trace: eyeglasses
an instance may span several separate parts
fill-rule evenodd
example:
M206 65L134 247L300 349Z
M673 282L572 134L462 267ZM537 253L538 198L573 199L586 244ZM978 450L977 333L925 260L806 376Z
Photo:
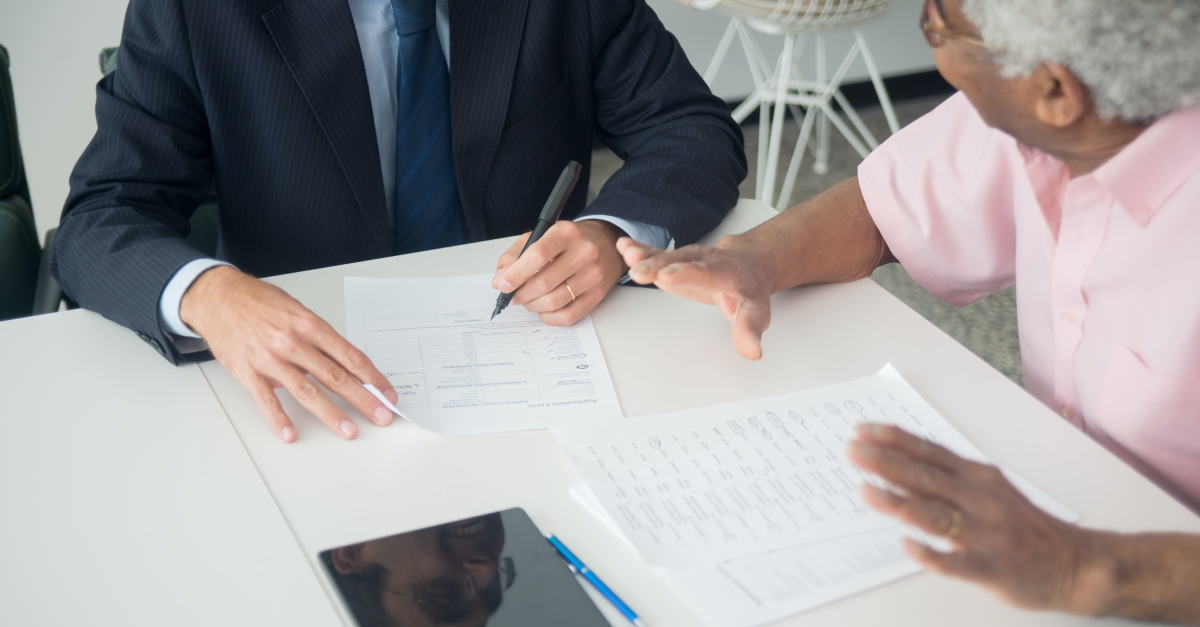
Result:
M421 594L385 589L380 591L394 596L410 600L416 603L441 608L457 608L480 593L469 573L464 572L444 576L436 579L426 586ZM515 567L511 557L502 557L498 565L498 571L487 587L497 586L500 591L509 589L515 581L516 575Z
M420 594L385 589L381 591L388 594L413 601L419 604L441 607L457 607L467 600L476 596L477 592L473 579L468 573L461 573L454 575L448 575L435 580L426 586L424 591Z
M989 45L977 37L955 33L949 30L945 24L945 20L935 0L925 0L922 10L919 24L929 46L935 48L943 46L947 40L954 40L988 49Z

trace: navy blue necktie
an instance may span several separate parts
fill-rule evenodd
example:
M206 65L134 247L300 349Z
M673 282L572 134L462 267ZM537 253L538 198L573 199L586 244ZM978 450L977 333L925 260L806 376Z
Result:
M398 90L396 209L396 254L402 254L462 244L464 224L454 168L450 129L450 101L448 68L435 29L435 0L391 0L399 35Z

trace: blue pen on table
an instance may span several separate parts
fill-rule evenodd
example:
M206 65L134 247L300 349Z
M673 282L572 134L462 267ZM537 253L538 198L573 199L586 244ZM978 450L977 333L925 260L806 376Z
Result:
M629 621L638 627L645 627L645 623L641 621L637 614L626 604L576 556L554 535L548 535L547 539L554 549L566 562L572 571L582 576L622 613Z

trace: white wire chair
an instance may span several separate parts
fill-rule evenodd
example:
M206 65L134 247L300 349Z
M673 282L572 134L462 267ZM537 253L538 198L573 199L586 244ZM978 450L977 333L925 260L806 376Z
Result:
M757 108L760 113L756 198L783 210L787 207L806 150L814 153L814 173L823 174L828 171L830 123L864 159L879 144L839 88L858 56L862 56L892 133L900 130L893 107L870 49L860 27L862 23L881 16L900 0L676 0L696 10L716 10L732 18L704 75L705 81L711 86L735 38L741 41L755 86L755 92L733 111L733 118L740 123ZM773 200L784 119L784 108L784 104L801 123L799 137L778 198ZM828 75L826 35L831 32L853 30L855 41L832 77ZM750 30L784 37L784 49L773 67ZM798 66L810 37L815 40L815 75L813 80L806 79ZM837 103L849 124L833 109L832 102ZM815 127L815 146L808 145Z

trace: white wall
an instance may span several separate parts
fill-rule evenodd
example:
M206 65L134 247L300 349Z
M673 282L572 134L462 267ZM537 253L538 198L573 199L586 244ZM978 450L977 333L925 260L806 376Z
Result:
M55 226L68 192L68 180L72 167L95 132L94 87L100 76L97 59L100 48L118 45L127 0L0 0L0 41L10 52L21 140L39 230L44 231ZM903 0L890 14L864 28L884 75L904 74L933 68L932 56L915 25L922 0ZM647 0L670 30L676 34L693 63L704 71L729 19L717 13L693 11L671 0ZM748 94L753 87L739 46L734 46L713 88L723 98L734 99ZM830 57L843 55L849 46L849 37L833 36L830 40ZM782 45L778 37L761 37L767 55L777 55ZM848 80L861 80L866 74L860 60Z
M0 42L9 50L21 141L38 229L43 232L57 225L60 212L68 192L68 179L75 162L95 132L95 85L101 76L97 60L100 49L118 45L127 0L0 0Z

